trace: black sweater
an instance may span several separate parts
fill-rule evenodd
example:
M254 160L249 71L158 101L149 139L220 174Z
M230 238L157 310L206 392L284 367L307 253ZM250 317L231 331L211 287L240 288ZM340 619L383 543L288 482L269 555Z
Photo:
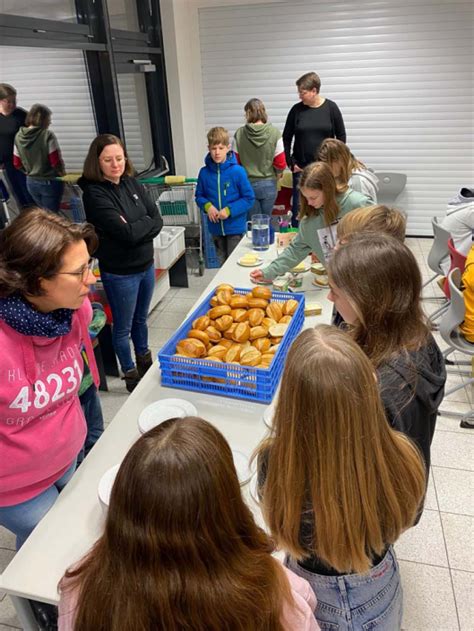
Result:
M87 181L83 176L78 182L83 191L83 200L87 221L94 225L99 238L99 246L96 254L102 271L122 275L135 274L146 270L153 262L153 239L160 231L163 225L163 221L157 207L143 187L134 177L123 176L118 186L108 181L98 182Z
M322 141L327 138L336 138L346 143L346 133L342 115L336 103L326 98L324 103L316 108L309 107L300 102L292 107L288 114L283 133L283 140L287 164L292 168L295 164L302 168L315 161ZM291 144L294 137L293 151L291 151Z
M27 115L26 111L20 108L16 108L9 116L0 115L0 164L5 163L12 163L13 159L14 139L16 134L20 128L25 125L26 115Z

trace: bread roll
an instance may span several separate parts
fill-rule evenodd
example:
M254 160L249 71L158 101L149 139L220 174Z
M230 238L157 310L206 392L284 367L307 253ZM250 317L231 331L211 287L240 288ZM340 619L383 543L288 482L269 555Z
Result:
M206 352L206 348L205 344L201 341L197 339L191 338L186 338L178 342L176 349L177 354L187 357L192 358L197 358L203 356Z
M224 315L230 315L231 313L231 307L228 305L220 305L218 306L213 308L208 311L208 317L214 320Z
M210 305L211 307L215 307L218 306L219 302L218 304L217 296L215 294L210 300Z
M250 325L246 322L238 323L234 329L232 338L235 342L242 343L248 341L250 336Z
M249 308L259 308L265 310L269 304L267 300L260 298L251 297L249 298L248 299L248 304Z
M261 363L267 365L265 366L269 366L273 360L274 359L274 355L273 353L269 353L267 352L268 353L263 353L261 357Z
M266 352L270 349L271 345L270 339L267 337L262 337L255 339L252 343L252 345L256 348L262 353Z
M229 305L231 300L232 294L231 290L226 289L222 289L224 290L219 290L216 294L218 304L221 305Z
M250 329L250 335L249 340L254 340L258 338L263 338L267 336L268 332L266 328L262 326L255 326Z
M226 354L228 349L224 346L219 344L210 348L207 354L207 358L216 357L220 359L220 360L224 360L224 358Z
M254 347L250 347L242 350L240 357L240 364L246 366L255 366L260 363L261 358L262 354Z
M233 323L233 319L231 315L224 315L215 320L215 324L214 325L217 330L221 332L223 332L230 328L230 327Z
M233 341L233 334L238 323L234 322L229 329L226 330L223 334L224 338L228 339Z
M242 309L240 308L238 309L232 309L231 314L232 317L234 321L238 323L241 322L248 320L249 315L247 314L249 313L246 309Z
M239 362L240 357L242 349L241 345L236 343L234 343L228 350L225 357L225 363Z
M268 317L267 317L266 317L262 320L261 325L268 329L273 325L278 323L273 319Z
M228 349L232 346L233 342L231 339L227 339L223 337L219 340L218 344L223 346L227 349Z
M210 341L209 337L205 331L202 331L198 329L191 329L188 333L188 338L198 339L199 340L203 342L206 346L207 347L208 346Z
M278 324L288 324L291 322L292 318L292 316L290 315L284 315L280 320Z
M283 303L282 310L283 315L293 315L295 312L298 306L298 302L294 299L290 299Z
M252 289L252 296L256 298L259 298L264 299L268 301L271 299L272 293L269 287L262 286L258 286Z
M248 317L249 325L252 327L257 326L261 324L265 316L265 312L261 309L257 308L253 308L248 310Z
M210 325L205 331L209 337L210 341L213 342L218 342L222 337L222 336L221 332L217 330L214 326Z
M234 309L240 308L247 309L249 305L248 304L248 299L244 296L238 295L233 297L232 296L230 303L231 308Z
M269 338L270 340L272 345L279 345L281 342L283 338L281 337L271 337Z
M193 323L192 328L195 329L203 331L209 326L210 326L210 318L206 315L199 317L193 321Z
M279 323L275 325L274 325L269 329L269 333L271 337L283 337L288 327L288 324L283 323Z
M234 287L229 284L221 283L223 284L218 285L215 290L215 294L217 294L219 291L224 290L229 291L231 294L231 296L234 292Z
M277 351L279 347L279 344L272 344L268 350L269 351L264 351L267 353L275 354ZM270 339L269 341L271 342Z
M271 302L266 309L266 312L267 316L273 319L278 323L283 315L282 310L280 303L275 302Z

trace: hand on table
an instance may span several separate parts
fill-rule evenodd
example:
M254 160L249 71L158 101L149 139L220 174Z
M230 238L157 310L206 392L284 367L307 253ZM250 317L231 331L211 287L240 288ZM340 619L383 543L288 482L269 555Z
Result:
M257 283L265 280L264 278L263 271L260 269L255 269L250 272L250 277L252 281Z
M220 212L215 206L211 205L207 211L207 213L208 217L211 222L215 223L219 221L219 216Z

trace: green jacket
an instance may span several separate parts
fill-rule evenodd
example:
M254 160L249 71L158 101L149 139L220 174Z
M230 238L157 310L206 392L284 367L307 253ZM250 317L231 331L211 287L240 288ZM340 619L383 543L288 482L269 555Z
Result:
M239 128L235 133L233 143L233 149L237 156L238 161L244 167L251 182L263 179L275 179L277 171L285 169L286 164L284 158L284 149L280 131L270 123L260 124L249 123L244 126Z
M372 205L371 201L365 195L349 189L345 193L337 195L337 202L340 210L337 220L329 227L325 227L323 213L309 217L304 217L299 224L299 232L290 245L270 265L263 269L264 278L271 281L276 277L284 274L297 265L312 252L324 263L336 243L336 226L339 220L347 213L357 208Z

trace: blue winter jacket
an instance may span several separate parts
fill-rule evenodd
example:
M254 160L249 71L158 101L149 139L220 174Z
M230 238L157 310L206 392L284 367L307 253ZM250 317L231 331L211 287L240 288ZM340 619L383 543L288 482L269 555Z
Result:
M215 163L208 153L205 159L205 167L201 168L199 173L196 191L196 202L202 211L206 211L205 205L210 203L219 210L227 207L231 215L226 219L215 223L207 220L210 233L215 236L220 236L242 234L246 231L247 212L254 204L255 196L244 168L238 164L233 151L227 154L227 160L220 164Z

